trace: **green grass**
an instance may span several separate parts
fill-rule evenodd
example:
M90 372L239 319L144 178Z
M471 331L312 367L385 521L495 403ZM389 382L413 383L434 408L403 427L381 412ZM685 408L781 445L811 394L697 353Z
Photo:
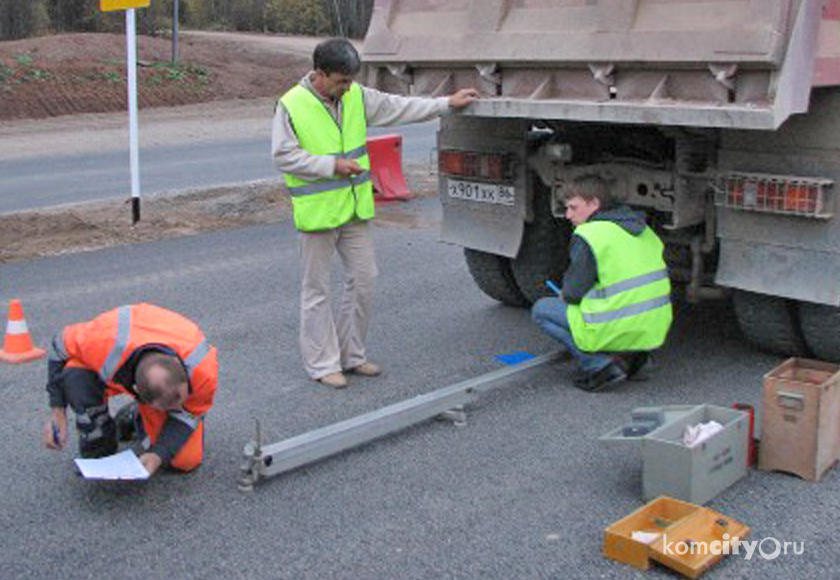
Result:
M22 53L15 55L15 59L18 64L24 67L31 66L33 62L33 58L31 54L27 53Z
M14 77L15 73L15 69L9 66L4 62L0 60L0 84L4 84Z
M15 63L7 63L0 60L0 86L6 90L11 90L12 86L22 83L31 82L41 82L51 80L56 76L48 70L33 66L35 59L28 53L21 53L12 57Z
M209 82L210 76L209 72L206 68L196 65L180 63L175 64L166 62L158 62L151 66L152 71L147 81L153 84L160 84L167 81L174 82L179 82L205 84Z
M117 83L122 82L122 77L119 71L104 71L95 75L97 79L101 79L111 83Z
M54 78L54 74L47 70L39 69L35 68L27 69L25 78L36 81L43 81L50 80Z
M206 67L187 63L156 62L150 66L142 77L146 84L158 86L176 83L186 88L200 90L211 81L211 73ZM0 90L7 92L12 91L14 87L23 83L46 82L60 80L54 72L38 66L32 55L28 53L21 53L0 61ZM107 69L85 71L65 79L75 84L96 83L106 83L113 84L126 82L125 71L119 68ZM114 65L123 64L115 59L100 59L102 63Z

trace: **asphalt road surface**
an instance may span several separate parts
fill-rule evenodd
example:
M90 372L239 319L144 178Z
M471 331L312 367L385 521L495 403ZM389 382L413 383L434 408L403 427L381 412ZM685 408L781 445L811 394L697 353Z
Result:
M87 201L131 197L131 185L127 142L125 148L92 153L37 156L0 161L0 213L37 209ZM195 188L216 186L277 177L278 173L270 156L270 134L265 133L244 138L240 135L196 143L145 147L140 150L141 195ZM398 134L403 136L403 162L408 163L427 163L435 146L438 121L407 126L370 129L370 135ZM270 118L266 117L265 124L270 132Z
M762 375L781 361L744 346L726 304L679 305L677 321L650 381L628 383L609 393L591 394L572 389L568 364L545 366L470 405L467 427L431 421L258 485L250 495L236 488L243 445L253 437L255 418L261 421L265 442L277 441L502 367L493 356L525 350L540 355L555 346L534 327L527 311L498 306L473 286L458 248L437 243L435 228L380 224L374 228L380 271L376 315L369 335L370 358L386 370L377 380L352 377L348 390L334 391L307 380L297 354L299 260L289 223L222 232L0 266L0 298L22 297L33 338L44 347L55 330L126 302L148 301L180 311L199 322L220 350L221 380L216 403L207 420L206 464L191 475L163 474L143 483L98 483L82 480L73 470L74 449L58 453L42 450L38 437L46 415L45 362L0 366L2 505L0 512L0 579L11 580L55 578L184 579L490 579L675 578L658 565L644 573L601 556L602 529L641 506L641 450L599 445L598 436L625 422L633 408L646 405L744 402L760 406ZM775 541L801 543L805 553L774 558L730 556L705 578L837 578L840 470L834 468L818 483L756 470L712 500L709 506L752 527L752 537L772 556ZM409 216L435 217L437 204L430 200L400 206Z

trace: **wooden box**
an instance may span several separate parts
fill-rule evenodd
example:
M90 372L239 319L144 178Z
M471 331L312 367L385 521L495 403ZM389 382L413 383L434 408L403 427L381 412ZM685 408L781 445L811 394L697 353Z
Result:
M759 468L763 470L776 470L795 474L807 480L818 481L827 469L840 458L840 365L820 361L796 358L791 358L765 375L762 411L762 424L759 454Z
M604 555L612 559L629 564L639 569L648 569L650 565L650 544L632 538L632 532L637 531L660 534L677 522L692 514L699 508L695 505L663 496L654 500L605 529L604 536L603 551Z
M692 579L696 579L725 556L734 552L739 542L750 536L750 528L728 517L704 507L662 496L656 499L605 529L604 533L603 552L605 556L644 570L649 568L652 559ZM648 542L633 539L633 532L644 532L655 536Z

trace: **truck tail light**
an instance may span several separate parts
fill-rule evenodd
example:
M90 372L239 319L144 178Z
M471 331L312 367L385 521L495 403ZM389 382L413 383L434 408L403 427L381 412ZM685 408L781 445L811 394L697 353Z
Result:
M827 179L741 173L733 173L723 175L716 187L715 203L720 206L744 210L801 216L814 218L827 219L833 217L834 207L832 181Z
M444 150L439 152L439 172L443 174L468 178L475 178L496 181L508 181L514 179L516 172L516 157L512 154L486 153L451 150Z

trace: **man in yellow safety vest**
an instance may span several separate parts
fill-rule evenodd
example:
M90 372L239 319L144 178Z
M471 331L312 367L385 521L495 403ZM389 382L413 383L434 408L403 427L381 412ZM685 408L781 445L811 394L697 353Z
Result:
M585 176L572 181L565 193L566 217L575 227L570 246L570 263L563 279L561 296L540 299L533 307L533 319L544 331L562 343L578 362L578 372L573 384L582 390L597 391L616 384L637 373L648 359L648 352L661 346L665 341L672 319L671 288L660 239L645 223L643 217L626 206L614 204L605 182L598 176Z
M344 39L332 39L317 45L313 55L313 70L279 99L273 123L272 154L278 169L282 172L291 195L295 226L299 233L302 273L300 347L305 368L311 378L327 386L338 388L347 386L345 372L370 377L380 375L380 367L368 360L365 346L366 336L373 305L374 281L377 271L369 222L375 215L369 156L366 147L368 126L393 125L431 120L452 108L466 107L479 97L475 89L461 89L448 97L432 98L406 97L386 94L360 85L353 81L361 66L359 55L351 43ZM334 320L329 298L331 263L337 252L343 266L344 284L338 319Z

